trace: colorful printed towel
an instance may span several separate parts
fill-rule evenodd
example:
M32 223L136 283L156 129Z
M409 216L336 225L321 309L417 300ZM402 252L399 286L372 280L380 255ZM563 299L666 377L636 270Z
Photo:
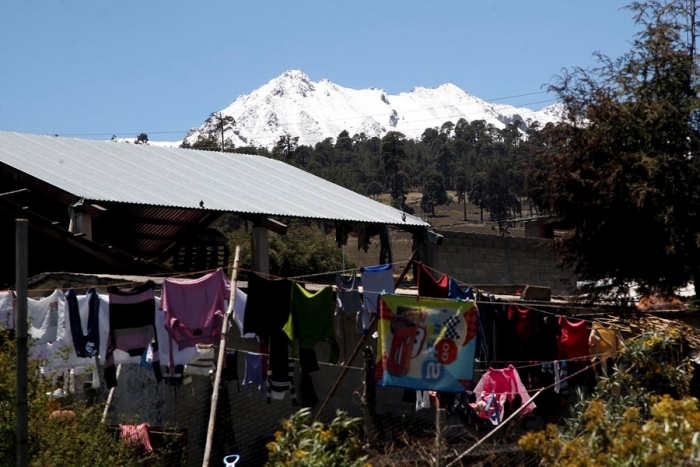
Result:
M432 390L442 392L463 392L473 380L478 313L475 301L422 298L383 294L379 300L379 313L375 376L378 386L394 386L418 390Z

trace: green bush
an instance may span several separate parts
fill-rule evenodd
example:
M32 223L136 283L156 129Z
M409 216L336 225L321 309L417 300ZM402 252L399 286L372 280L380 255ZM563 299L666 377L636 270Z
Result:
M139 457L136 451L120 441L115 433L100 422L104 405L100 403L90 407L80 403L71 404L47 397L46 393L54 389L50 384L49 378L41 379L39 372L40 362L30 359L28 369L29 445L30 466L59 466L70 467L95 466L124 467L138 465L146 459ZM0 328L0 466L16 466L16 345L13 332ZM51 417L52 413L59 410L68 411L69 416L59 417Z
M342 253L335 241L335 233L331 232L324 235L315 222L306 223L299 221L290 224L285 236L269 232L270 274L282 277L290 277L342 270ZM250 232L242 227L230 229L223 223L220 227L229 239L229 245L232 253L237 245L241 247L240 267L245 270L252 270L251 243ZM351 269L358 265L346 259L346 269Z
M335 419L326 428L322 422L309 423L311 418L310 409L304 408L283 422L283 431L275 432L275 440L267 444L268 454L267 467L323 467L330 466L357 467L370 466L365 463L367 456L363 456L359 441L358 430L360 423L360 418L349 418L343 411L338 411Z
M591 398L581 400L573 409L573 415L562 428L549 424L544 432L527 434L520 441L520 446L526 451L537 455L544 466L671 466L700 465L700 408L696 399L690 397L691 362L681 356L683 337L677 331L668 330L661 332L647 332L627 342L620 364L608 378L601 378Z

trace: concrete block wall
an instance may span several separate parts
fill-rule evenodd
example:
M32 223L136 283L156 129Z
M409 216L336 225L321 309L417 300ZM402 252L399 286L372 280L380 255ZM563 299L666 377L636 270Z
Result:
M471 233L438 231L445 237L443 243L435 248L435 269L467 284L512 284L533 285L550 287L554 295L569 294L576 282L571 271L559 267L553 248L552 240L517 237L508 237Z

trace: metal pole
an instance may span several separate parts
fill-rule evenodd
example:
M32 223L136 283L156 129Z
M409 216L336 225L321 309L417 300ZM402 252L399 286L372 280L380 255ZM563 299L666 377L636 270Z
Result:
M240 246L236 246L231 283L231 288L228 307L223 320L215 378L211 404L209 421L204 456L202 466L207 467L210 465L210 458L214 434L217 406L223 363L225 356L228 331L228 323L235 307L237 280L237 276L240 252Z
M16 333L16 354L17 358L16 371L16 431L17 467L24 467L29 465L28 441L28 403L27 396L28 378L27 371L28 349L27 297L28 279L28 219L16 219L16 315L15 319Z

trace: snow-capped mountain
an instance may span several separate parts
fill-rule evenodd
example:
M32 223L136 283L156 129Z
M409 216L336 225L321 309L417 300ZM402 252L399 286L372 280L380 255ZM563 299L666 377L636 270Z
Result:
M398 131L410 138L419 138L426 128L437 127L448 121L455 123L462 117L468 121L483 120L499 128L518 120L525 125L538 120L541 125L559 120L562 112L558 104L537 111L500 104L491 104L476 97L449 83L435 88L417 87L408 92L390 95L383 90L374 88L358 90L343 87L325 79L315 82L300 70L290 70L248 94L239 96L231 105L220 111L220 115L233 117L236 125L225 131L225 138L237 146L261 146L271 148L283 135L299 136L298 144L312 145L329 137L335 139L343 130L347 130L350 136L364 132L368 137L381 136L390 131ZM201 136L219 135L211 121L199 127L191 129L185 139L192 144Z

